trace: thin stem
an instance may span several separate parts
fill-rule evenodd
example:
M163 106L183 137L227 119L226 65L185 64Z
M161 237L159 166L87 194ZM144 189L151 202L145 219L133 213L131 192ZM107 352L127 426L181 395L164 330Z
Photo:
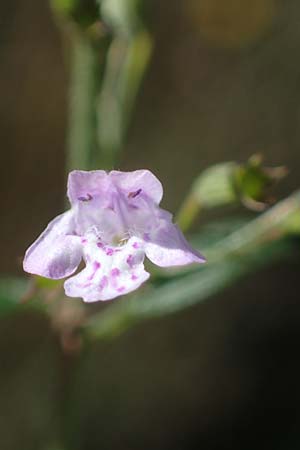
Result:
M112 167L120 155L120 151L125 139L137 94L150 60L152 45L151 35L144 30L126 39L122 36L116 35L111 44L107 57L106 71L104 77L102 89L98 104L98 140L104 156L109 165Z
M230 256L253 249L253 247L263 244L269 241L277 240L290 233L289 224L293 222L293 218L300 213L300 191L297 191L287 198L281 201L271 208L266 212L242 227L238 230L232 233L215 246L210 252L208 259L211 263L218 262ZM300 233L300 228L297 233Z
M69 135L67 165L68 171L74 169L88 169L105 168L105 164L97 140L97 118L96 105L103 77L106 51L108 40L104 39L99 43L95 44L92 40L80 33L73 35L72 46L71 76L70 85L70 106Z

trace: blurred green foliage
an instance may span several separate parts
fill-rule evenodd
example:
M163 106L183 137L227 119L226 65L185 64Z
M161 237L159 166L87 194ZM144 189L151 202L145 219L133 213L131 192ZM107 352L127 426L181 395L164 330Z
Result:
M3 348L21 364L11 369L9 359L3 363L2 404L5 417L12 417L13 428L32 428L34 435L39 429L39 420L45 410L50 428L61 434L69 417L66 413L70 380L86 356L92 341L111 338L146 320L178 313L228 288L243 277L279 260L285 261L299 251L300 215L300 198L297 192L272 206L274 184L287 173L283 167L264 167L260 158L255 157L244 163L232 161L210 166L196 177L179 213L178 220L183 229L189 230L198 216L213 208L242 205L253 211L245 217L235 216L232 209L226 209L228 218L196 230L190 238L194 245L203 251L208 260L206 266L167 270L153 270L152 281L135 294L107 305L87 306L64 297L62 283L43 279L1 278L0 283L0 317L4 317ZM144 15L145 2L137 0L52 0L51 4L63 33L68 35L71 52L70 124L69 167L92 169L117 167L138 94L152 55L154 38L147 27L149 18ZM240 49L257 43L262 35L272 30L278 2L271 0L252 1L188 0L180 5L202 39L198 42L194 34L182 30L176 20L164 18L160 26L161 39L156 47L157 57L172 66L172 76L164 78L163 89L170 84L173 88L162 102L170 103L167 119L164 111L154 124L152 133L160 120L163 128L155 143L162 140L173 104L167 96L175 93L183 105L181 119L196 123L196 131L203 134L203 129L198 128L198 111L193 102L193 118L185 114L186 91L196 92L205 76L211 85L206 104L213 104L212 115L220 115L218 125L225 123L224 110L216 111L223 100L231 111L232 91L222 97L227 85L220 74L211 77L213 58L206 49L204 41L223 47ZM270 67L269 78L258 70L259 86L268 87L272 79L287 87L285 54L272 54L270 50L262 57ZM55 334L55 351L47 349L51 358L38 341L37 324L33 319L18 313L29 312L38 308L44 310L42 327L47 339ZM200 73L182 64L175 65L176 49L188 60L189 52L199 54ZM43 436L45 450L65 448L49 431ZM90 388L91 378L101 377L101 359L99 373L90 370L80 386L82 392ZM251 74L241 81L241 92L245 90L245 80L252 81L253 59L240 69ZM27 417L26 404L28 386L32 382L33 413ZM29 331L34 334L25 359L23 349L23 338ZM6 341L10 326L20 328L20 342L13 337ZM247 390L251 373L243 358L239 362L246 373L244 382ZM214 146L226 149L222 132L220 141L209 142L208 153ZM287 41L293 48L298 30L290 29ZM172 146L166 165L176 164L176 151ZM277 349L282 345L280 333L275 329L273 338ZM266 357L268 385L272 384L273 371L269 370L270 360ZM118 407L119 384L115 383L112 397ZM96 420L88 409L89 436L93 434L92 421ZM48 375L49 390L43 402L39 401L47 391L42 381ZM189 375L184 369L180 385L185 385ZM246 318L247 326L257 326L251 315ZM250 360L260 349L252 343ZM188 133L183 129L176 135L188 140ZM226 366L221 382L231 377ZM174 404L180 408L180 402L174 389ZM124 417L130 415L130 408L124 403ZM295 59L289 61L297 79ZM280 109L276 102L271 101L272 112ZM108 402L113 410L115 405L107 393ZM190 357L189 348L183 356L184 361ZM161 49L169 38L170 42L162 54ZM238 300L246 305L247 294ZM142 403L144 393L136 389ZM199 416L197 411L195 427L199 427ZM204 399L202 412L209 408ZM178 3L172 3L172 9L177 11ZM94 390L91 395L101 404ZM120 424L113 422L114 433ZM280 67L273 66L276 56ZM275 39L270 47L275 48L278 43ZM193 51L188 46L197 41ZM261 120L262 129L269 124ZM173 36L167 29L174 26ZM230 149L235 145L230 136ZM126 357L120 355L116 352L115 359ZM269 120L273 131L273 115ZM181 344L181 335L174 345ZM158 2L158 7L164 9L165 5ZM196 372L197 390L200 383ZM61 395L55 395L53 385ZM19 417L16 405L21 405ZM220 72L227 74L225 65ZM220 389L227 395L226 386ZM253 212L259 213L266 210L253 218ZM282 382L283 396L287 399ZM47 438L55 445L48 445ZM279 321L285 321L283 313ZM235 73L232 83L236 83Z
M28 280L22 278L10 277L6 277L4 278L0 278L0 317L6 314L17 310L20 305L20 300L28 289Z
M246 163L242 164L235 162L225 162L214 165L203 171L195 180L192 185L191 189L182 205L177 217L177 221L183 230L188 229L201 209L208 209L240 203L249 208L258 211L265 209L269 200L267 196L269 190L280 180L287 174L286 168L282 167L278 167L268 168L263 166L261 155L253 155Z
M55 13L64 18L68 20L72 20L77 24L84 29L89 27L99 20L99 7L96 0L51 0L51 5Z

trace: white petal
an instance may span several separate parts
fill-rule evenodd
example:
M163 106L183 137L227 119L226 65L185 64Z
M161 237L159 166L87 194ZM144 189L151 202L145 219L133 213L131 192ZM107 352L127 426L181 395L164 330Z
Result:
M120 247L115 247L102 245L100 241L93 240L90 234L86 236L85 251L86 267L78 274L66 281L64 285L66 295L72 297L80 297L87 302L91 302L109 300L128 293L136 289L149 278L149 274L144 270L144 251L138 239L132 238L124 245Z

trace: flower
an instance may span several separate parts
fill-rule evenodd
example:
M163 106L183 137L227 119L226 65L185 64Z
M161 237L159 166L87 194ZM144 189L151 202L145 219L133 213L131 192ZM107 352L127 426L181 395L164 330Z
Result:
M60 279L73 275L83 258L85 268L72 277L67 279L64 284L66 296L80 297L87 302L112 299L135 290L149 278L149 273L145 271L143 262L145 255L155 264L162 267L185 265L191 263L202 263L206 260L196 251L192 249L177 226L172 223L172 214L158 207L164 191L160 182L149 170L139 170L132 172L112 171L108 173L102 170L88 171L73 170L69 175L67 192L71 205L71 209L52 220L45 230L26 252L23 265L25 271L34 274L53 279Z

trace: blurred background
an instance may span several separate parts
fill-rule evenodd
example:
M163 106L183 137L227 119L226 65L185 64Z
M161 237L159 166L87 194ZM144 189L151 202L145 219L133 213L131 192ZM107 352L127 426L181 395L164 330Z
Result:
M0 319L0 446L1 450L196 449L297 449L300 445L299 380L300 308L298 284L300 261L296 256L245 278L205 303L168 317L141 323L116 339L96 343L86 348L79 364L76 356L65 357L49 320L39 312L22 312ZM161 180L165 189L163 205L175 213L195 177L209 165L228 160L244 161L253 153L262 152L268 165L286 165L291 171L278 192L280 198L299 185L300 148L300 3L296 0L175 0L171 1L145 0L144 20L153 43L152 53L141 84L116 169L127 170L149 167ZM7 275L21 275L23 252L50 220L65 208L65 176L68 121L69 59L65 35L47 2L12 0L0 4L0 108L1 168L0 186L2 210L0 225L1 252L0 273ZM65 447L61 446L59 435L64 437Z

